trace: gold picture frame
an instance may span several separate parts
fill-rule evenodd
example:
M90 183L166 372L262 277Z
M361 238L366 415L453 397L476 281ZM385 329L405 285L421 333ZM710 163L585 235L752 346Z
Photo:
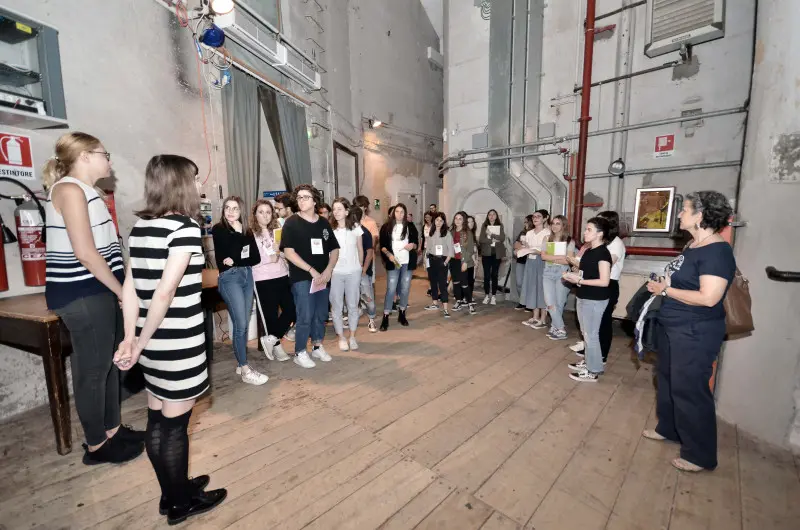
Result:
M661 187L657 188L640 188L636 190L636 202L634 212L634 222L633 231L644 233L670 233L672 229L674 212L675 187Z

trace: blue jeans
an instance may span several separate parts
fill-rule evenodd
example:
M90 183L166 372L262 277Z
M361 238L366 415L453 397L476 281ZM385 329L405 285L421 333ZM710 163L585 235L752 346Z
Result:
M412 272L405 263L402 267L387 271L387 281L386 294L384 302L384 314L389 315L391 312L395 294L399 294L399 298L398 309L403 310L407 309L409 296Z
M373 280L374 276L362 275L360 285L361 299L366 307L368 318L373 319L376 317L376 307L374 293L374 282Z
M220 274L218 282L218 291L225 302L232 322L233 329L231 333L233 341L234 354L239 366L247 365L247 355L246 350L248 329L254 301L254 286L251 267L234 267Z
M310 294L311 280L292 283L292 292L296 308L296 316L295 331L296 335L295 348L296 354L306 351L309 337L314 345L322 344L325 333L325 325L328 315L329 292L328 288Z
M561 330L565 330L565 324L563 318L563 312L569 292L569 288L562 282L562 275L568 267L556 266L546 266L543 275L543 285L545 301L547 309L552 321L552 326L556 329Z
M608 304L608 300L592 300L579 298L577 301L577 312L585 342L585 360L589 371L596 374L603 372L602 355L599 338L599 331L603 313Z

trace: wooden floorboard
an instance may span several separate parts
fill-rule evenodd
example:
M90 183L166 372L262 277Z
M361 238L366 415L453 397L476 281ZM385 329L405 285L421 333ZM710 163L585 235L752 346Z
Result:
M216 510L188 521L183 527L210 529L412 529L497 530L526 529L691 530L695 529L794 530L800 527L800 460L785 451L751 439L730 426L719 422L719 468L712 473L682 474L670 466L680 447L641 438L641 430L656 425L651 365L631 360L628 339L618 331L604 377L596 384L579 384L568 378L567 363L578 360L567 348L571 341L555 342L519 323L529 316L507 304L479 307L478 315L456 313L447 321L438 313L423 311L425 284L415 280L409 312L411 326L404 328L392 317L389 332L372 334L359 328L359 350L340 352L329 329L326 345L334 360L307 371L290 363L271 362L251 349L251 363L271 377L264 387L245 386L235 374L231 346L218 344L211 370L213 390L195 406L190 427L190 474L211 474L210 488L227 487L228 499ZM156 512L160 491L146 456L123 466L83 466L80 461L81 426L73 409L71 421L76 450L63 458L55 452L48 409L40 408L5 422L0 430L0 528L137 529L166 528L166 520ZM143 429L147 415L145 395L136 395L123 404L123 420Z

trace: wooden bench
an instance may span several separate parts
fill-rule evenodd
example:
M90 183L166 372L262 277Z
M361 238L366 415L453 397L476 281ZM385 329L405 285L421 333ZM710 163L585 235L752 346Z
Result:
M62 456L72 452L70 408L66 374L65 359L71 352L71 345L68 331L56 314L48 310L44 293L10 297L0 299L0 343L32 353L42 357L51 415L55 434L57 452ZM202 300L205 316L206 351L210 362L213 357L213 345L214 333L213 314L222 301L217 290L218 270L204 270Z

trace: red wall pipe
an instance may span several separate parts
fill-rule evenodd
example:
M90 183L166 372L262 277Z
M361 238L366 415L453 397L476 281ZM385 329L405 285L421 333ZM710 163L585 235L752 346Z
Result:
M581 109L579 135L578 156L576 174L573 232L574 239L578 241L582 240L581 236L585 178L586 174L588 138L590 116L591 88L581 91ZM585 42L582 86L591 87L592 79L593 55L595 31L596 0L587 0L587 9L585 25Z
M650 256L669 257L675 257L681 254L681 249L660 247L646 247L626 246L626 255Z

